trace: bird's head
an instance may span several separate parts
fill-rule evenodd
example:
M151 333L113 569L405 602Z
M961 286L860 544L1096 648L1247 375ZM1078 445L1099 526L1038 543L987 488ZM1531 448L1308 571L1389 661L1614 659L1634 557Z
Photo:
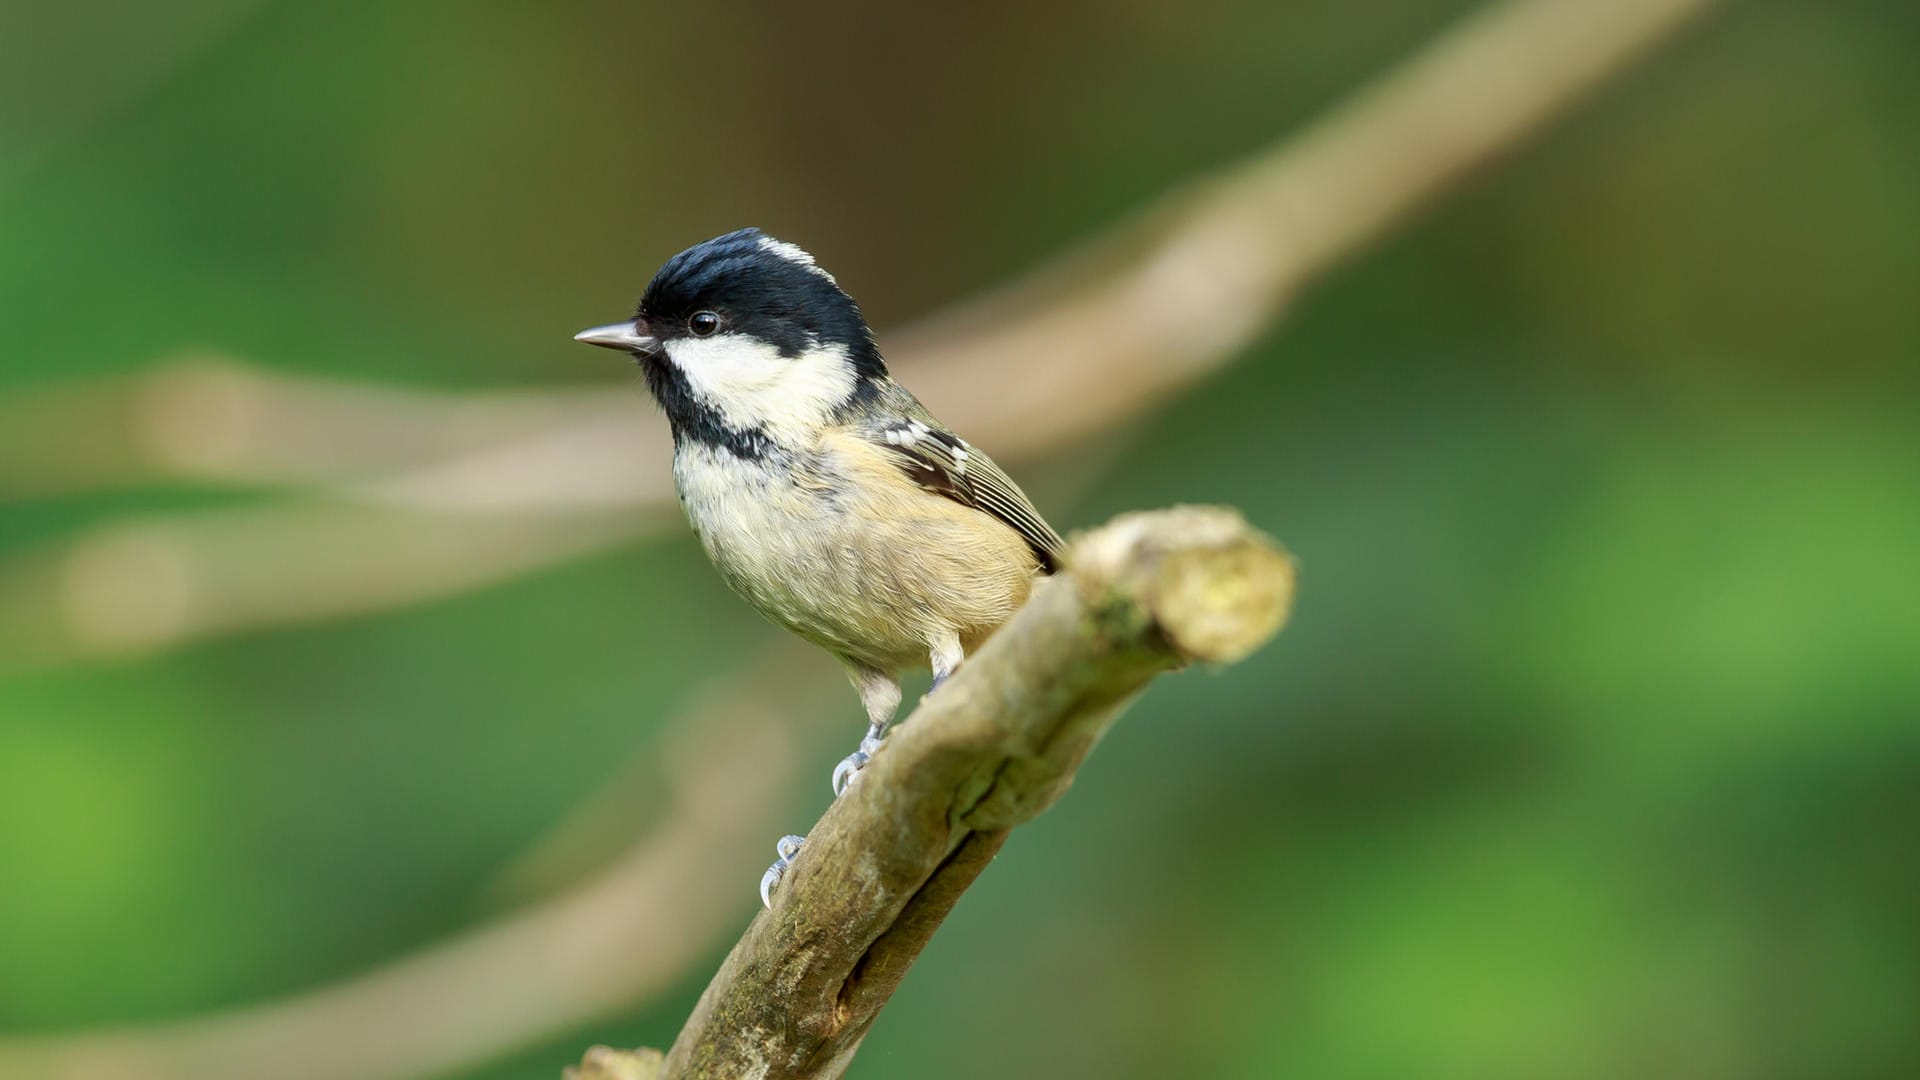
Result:
M652 278L631 320L580 332L575 340L632 353L643 370L650 388L675 428L676 437L725 442L764 440L789 443L815 430L872 383L885 378L886 368L857 304L807 252L749 227L708 240L671 257Z

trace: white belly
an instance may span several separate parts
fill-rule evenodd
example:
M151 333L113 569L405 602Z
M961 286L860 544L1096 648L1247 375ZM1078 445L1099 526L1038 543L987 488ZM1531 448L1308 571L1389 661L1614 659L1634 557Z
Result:
M729 585L777 623L845 658L885 672L926 663L930 646L956 636L971 643L998 627L1028 595L1036 563L1018 534L980 512L915 487L864 443L848 442L785 460L750 461L691 442L676 452L675 474L685 512L709 555Z
M867 654L901 644L873 640L893 636L865 596L864 584L845 575L851 527L842 501L829 492L803 491L793 469L744 459L691 443L675 455L675 477L689 522L716 566L730 586L776 622L842 655Z

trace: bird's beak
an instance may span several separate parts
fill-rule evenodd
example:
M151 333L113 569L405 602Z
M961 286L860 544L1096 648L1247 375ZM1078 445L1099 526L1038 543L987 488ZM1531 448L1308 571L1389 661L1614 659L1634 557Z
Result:
M638 354L656 354L661 348L657 338L642 332L636 322L625 322L590 328L574 335L574 340L606 348L624 350Z

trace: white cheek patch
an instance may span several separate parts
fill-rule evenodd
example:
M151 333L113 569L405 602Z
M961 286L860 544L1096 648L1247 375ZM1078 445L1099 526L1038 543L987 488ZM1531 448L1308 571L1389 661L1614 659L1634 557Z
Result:
M793 357L782 356L772 345L746 335L722 334L704 338L680 338L665 343L668 359L681 371L694 395L718 412L729 427L742 430L760 428L787 441L798 441L823 422L852 395L855 382L854 366L843 347L814 348Z

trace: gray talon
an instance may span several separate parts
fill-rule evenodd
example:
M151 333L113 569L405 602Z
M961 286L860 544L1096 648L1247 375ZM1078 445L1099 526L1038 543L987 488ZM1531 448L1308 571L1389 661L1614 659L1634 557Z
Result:
M868 733L862 740L857 751L845 759L835 768L832 779L832 787L836 797L841 796L861 770L865 768L881 746L886 724L875 722L869 725Z
M760 895L764 907L771 909L771 895L782 879L804 844L804 837L790 834L781 838L776 844L777 859L763 875L760 885Z
M843 795L856 776L871 761L871 755L864 749L848 756L837 765L832 776L832 788L836 797Z

